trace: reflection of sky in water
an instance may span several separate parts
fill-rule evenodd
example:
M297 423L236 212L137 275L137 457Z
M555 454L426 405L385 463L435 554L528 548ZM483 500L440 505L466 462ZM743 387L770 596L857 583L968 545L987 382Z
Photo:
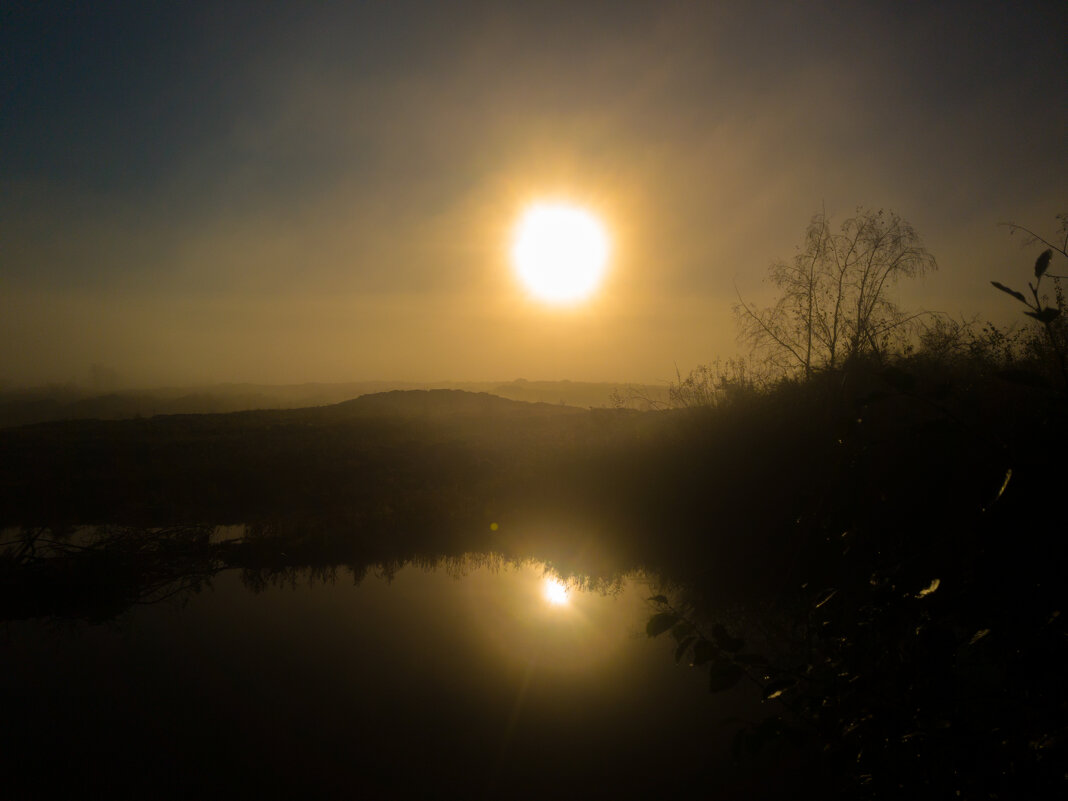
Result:
M7 754L33 763L34 743L81 749L89 774L121 772L137 787L143 772L182 768L174 786L193 793L208 784L222 792L228 782L325 795L359 770L364 782L433 787L459 783L474 791L551 785L564 777L656 785L656 764L701 764L709 757L709 740L728 713L723 699L708 695L703 674L673 665L670 643L644 637L649 589L640 577L630 577L606 592L569 585L567 604L551 604L544 595L545 568L535 563L511 564L485 558L451 562L432 571L409 565L388 578L370 573L357 585L342 567L333 583L297 583L253 594L243 588L238 573L225 573L187 603L141 607L109 626L58 627L31 623L10 624L4 646L13 656L0 671L6 708L22 739ZM10 693L12 687L26 688L22 703ZM160 793L148 778L143 792Z
M617 656L620 649L633 640L644 624L645 599L650 593L640 591L641 580L635 578L608 590L582 590L573 584L567 589L566 603L554 603L547 595L546 581L553 579L542 564L528 563L481 568L468 574L456 591L463 599L471 623L472 649L506 665L531 662L544 671L569 672L597 669Z

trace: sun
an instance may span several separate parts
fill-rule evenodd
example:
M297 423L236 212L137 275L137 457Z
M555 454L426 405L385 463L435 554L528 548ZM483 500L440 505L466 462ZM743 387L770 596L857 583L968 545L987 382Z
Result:
M600 285L606 269L610 252L610 243L605 227L595 215L582 207L564 202L539 202L527 207L516 224L512 252L513 265L518 278L532 296L547 303L564 305L577 303L591 296Z
M564 605L568 603L568 594L566 586L560 581L554 578L547 578L543 585L543 593L546 599L550 604L557 605Z

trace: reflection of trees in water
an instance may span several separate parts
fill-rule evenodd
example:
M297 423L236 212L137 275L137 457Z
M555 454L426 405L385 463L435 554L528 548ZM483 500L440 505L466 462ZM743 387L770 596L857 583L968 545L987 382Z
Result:
M368 574L391 583L402 569L411 566L427 571L439 570L456 579L462 578L474 570L485 568L496 570L517 562L497 553L466 553L458 555L442 555L434 557L415 555L404 558L392 558L373 563L351 561L347 563L332 562L327 559L314 564L299 562L242 568L242 584L255 594L276 587L294 588L318 584L335 584L340 577L355 584L361 583ZM285 536L276 532L272 535L279 547L279 555L288 558L288 554L280 549L285 546Z
M105 526L79 529L29 528L12 532L0 544L0 618L9 619L50 616L108 619L135 605L150 604L200 591L225 566L224 547L210 542L212 527L188 526L149 529Z
M243 536L215 542L211 525L156 528L108 526L56 529L41 527L9 530L0 544L0 620L46 617L104 620L116 617L132 607L174 599L181 601L211 585L212 578L223 570L240 570L243 587L256 594L272 588L331 584L341 580L358 584L369 574L389 582L406 566L439 571L458 579L475 570L514 568L531 560L531 554L493 551L434 551L395 539L392 552L379 543L367 548L359 534L338 521L304 521L299 523L261 522L245 525ZM577 572L573 561L565 571L538 558L545 570L559 573L577 588L616 593L622 588L622 574L604 575Z

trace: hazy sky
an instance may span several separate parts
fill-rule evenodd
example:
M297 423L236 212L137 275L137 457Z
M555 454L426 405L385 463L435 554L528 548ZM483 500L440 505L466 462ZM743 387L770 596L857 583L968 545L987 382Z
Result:
M110 366L131 385L208 381L300 382L369 379L486 379L663 380L698 363L737 353L733 294L766 300L768 264L792 255L812 214L821 208L840 221L858 206L891 208L916 227L941 269L901 294L910 306L1009 320L1020 315L988 282L1022 283L1035 256L997 224L1012 219L1051 236L1068 202L1068 3L487 2L365 3L7 2L0 6L0 380L20 384L84 378L93 362ZM573 198L603 216L615 251L603 290L588 304L562 311L530 301L513 278L508 256L509 234L524 204L543 196Z

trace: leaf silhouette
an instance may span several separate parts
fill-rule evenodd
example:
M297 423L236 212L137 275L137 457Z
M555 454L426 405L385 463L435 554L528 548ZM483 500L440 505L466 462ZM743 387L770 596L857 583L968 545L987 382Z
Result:
M830 588L826 590L819 596L814 604L814 608L820 608L833 598L837 591L835 588Z
M678 614L671 612L662 612L651 617L647 624L646 629L648 637L656 637L672 628L679 619Z
M737 684L744 674L742 668L730 662L714 662L710 669L710 692L720 692L731 688Z
M692 623L681 618L672 628L671 632L676 641L680 641L685 638L694 634L694 627Z
M675 651L675 661L677 665L682 659L686 651L696 638L692 636L690 636L681 641Z
M1006 472L1004 479L994 499L996 502L1003 495L1011 480L1013 471L1010 467Z
M1052 257L1052 249L1048 249L1041 254L1040 254L1036 260L1034 267L1034 273L1036 278L1040 278L1046 271Z
M1026 300L1023 294L1011 289L1004 285L996 281L991 281L991 284L996 288L1016 298L1022 302L1026 303Z
M694 654L693 665L699 666L707 663L717 656L719 652L717 648L709 641L702 639L694 647Z
M732 659L738 664L750 666L761 666L769 664L767 658L758 654L747 653L743 654L735 654Z
M764 700L770 700L779 697L787 690L793 687L797 683L793 678L785 677L774 680L766 685L763 691L763 696Z
M718 624L713 627L712 632L717 645L721 649L728 652L736 652L741 650L745 644L744 640L730 636L723 625Z
M917 598L927 597L937 591L941 583L939 578L934 578L930 583L915 596Z
M1044 323L1050 323L1060 315L1060 310L1056 308L1045 307L1036 312L1030 310L1024 313Z

